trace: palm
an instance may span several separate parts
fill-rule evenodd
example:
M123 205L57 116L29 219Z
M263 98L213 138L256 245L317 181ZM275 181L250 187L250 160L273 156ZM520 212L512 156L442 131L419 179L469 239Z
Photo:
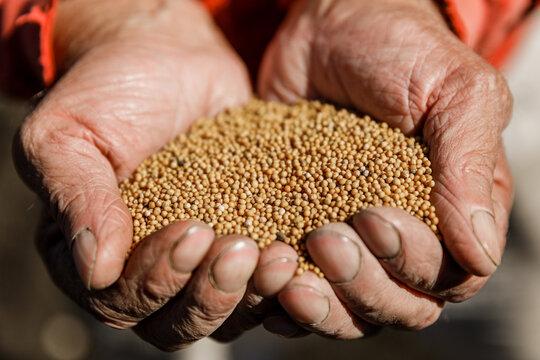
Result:
M478 56L464 47L445 27L439 19L431 18L421 11L381 6L367 9L362 3L339 2L324 14L324 20L312 34L305 22L293 25L294 15L268 51L262 68L260 89L263 95L289 101L302 96L325 98L341 104L354 107L392 125L411 135L423 134L431 149L436 185L433 201L443 218L441 229L447 238L463 238L459 228L468 227L468 214L460 214L452 219L452 225L445 222L446 214L455 212L455 198L465 198L479 206L494 207L475 195L475 191L464 188L462 184L469 181L446 167L450 160L449 150L459 148L463 159L451 160L465 172L477 172L488 175L495 168L495 181L491 183L474 183L476 187L493 187L491 192L504 209L508 210L512 199L511 181L499 136L492 141L471 143L471 139L479 139L488 131L499 135L507 121L489 123L489 128L465 125L469 119L508 117L509 106L494 93L501 80L494 72L478 75L479 69L486 67ZM476 161L477 170L470 170L466 161ZM507 221L503 221L499 235L503 237ZM456 119L460 119L465 126L453 126ZM501 155L494 158L482 156L487 153ZM463 132L470 133L465 137L461 136ZM457 246L463 245L458 239Z
M360 272L355 279L333 279L339 284L332 284L335 295L328 292L329 284L321 284L317 287L331 302L346 304L348 311L334 310L323 322L312 329L327 334L335 331L334 326L348 317L351 312L373 324L387 325L388 315L402 327L413 328L425 327L436 319L441 309L434 303L422 302L424 298L461 301L473 295L488 278L469 275L490 275L494 270L505 242L505 235L512 198L512 181L502 147L500 134L510 117L511 97L501 76L478 56L464 46L448 29L432 1L354 1L302 1L295 7L266 52L260 74L259 91L264 98L292 101L300 97L323 98L342 105L354 107L411 135L423 135L429 146L436 185L430 199L437 209L445 245L451 256L461 267L457 266L425 225L417 224L411 216L393 209L377 208L370 210L400 233L400 253L375 265L374 261L385 257L374 252L384 243L383 235L375 233L373 221L361 216L354 223L354 230L345 224L330 224L330 231L347 236L359 245L363 256L360 268L371 274ZM315 261L326 264L325 274L340 274L338 260L324 254L330 252L330 241L321 234L322 241L307 247ZM292 317L302 313L302 294L294 295L281 293L280 301ZM292 279L286 289L316 284L310 280ZM472 224L474 216L481 213L483 217L482 232ZM352 329L341 337L359 337L358 327L353 320ZM377 270L383 278L390 274L386 282L372 283ZM419 307L404 306L391 301L394 297ZM494 218L496 229L486 226L490 218ZM374 254L366 253L364 242ZM411 292L402 292L404 284ZM374 299L378 299L378 305L372 306Z
M199 117L213 114L224 106L236 104L246 99L250 91L247 81L238 81L240 70L237 64L225 58L216 51L195 51L187 52L172 45L153 42L149 44L122 44L94 49L71 69L49 96L58 99L56 106L66 114L61 121L68 126L82 126L102 153L106 155L119 178L128 176L140 162L180 133L187 130L192 122Z
M158 39L154 41L120 42L96 47L86 54L64 75L22 127L15 149L15 159L22 176L35 189L39 189L48 207L38 233L37 244L52 277L63 290L85 308L113 326L122 327L132 326L161 307L183 287L189 278L188 274L171 275L172 269L160 259L168 256L171 245L192 222L173 224L170 229L152 237L153 246L138 249L126 269L126 273L113 286L98 292L89 292L84 285L100 288L107 286L117 279L124 266L125 257L131 242L131 215L120 197L117 185L120 180L130 175L139 163L191 125L200 116L211 115L226 106L236 105L248 99L250 87L243 65L235 56L221 48L202 48L185 50L176 43ZM96 235L102 260L98 257L96 264L91 264L92 256L74 256L77 268L88 284L79 282L70 251L69 240L80 228L88 225ZM202 239L199 248L206 251L212 243ZM158 281L139 290L140 283Z

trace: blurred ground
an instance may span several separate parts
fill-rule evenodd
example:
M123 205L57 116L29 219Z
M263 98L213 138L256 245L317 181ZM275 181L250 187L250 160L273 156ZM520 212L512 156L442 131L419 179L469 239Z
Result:
M536 325L540 320L540 284L537 280L540 269L540 190L538 186L540 169L540 15L537 14L533 30L505 70L515 97L515 113L513 121L504 135L516 182L516 199L506 253L500 268L478 295L466 303L447 306L437 324L425 330L413 333L385 330L378 336L363 341L337 342L321 339L314 336L299 340L285 340L266 333L261 328L248 333L230 346L204 342L188 350L174 354L162 353L141 342L129 331L117 331L100 324L73 305L53 286L33 247L33 231L40 205L17 177L11 161L11 138L28 108L10 100L0 98L0 359L147 359L225 360L229 359L252 360L309 358L313 360L332 358L345 359L355 356L371 359L452 359L529 360L540 359L540 336Z

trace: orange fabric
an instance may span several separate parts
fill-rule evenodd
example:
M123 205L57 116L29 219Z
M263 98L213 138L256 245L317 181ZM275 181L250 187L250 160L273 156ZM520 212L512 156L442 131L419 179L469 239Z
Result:
M40 24L40 45L41 53L40 51L39 61L43 68L42 76L45 84L48 85L52 83L54 79L55 68L53 48L52 40L53 20L55 13L54 8L43 9L38 6L33 6L29 12L18 17L15 21L15 27L21 27L28 23L35 23ZM53 1L53 7L56 2L57 1Z
M229 40L231 44L245 62L251 75L252 81L256 81L257 70L264 51L285 15L288 7L295 0L201 0L213 16L216 22Z
M202 1L211 14L215 14L221 11L228 6L229 6L230 0L202 0Z
M52 35L56 7L59 0L0 0L0 86L13 93L31 94L53 83L55 74ZM540 5L540 0L438 0L445 4L445 10L458 36L469 46L496 66L500 65L511 51L523 32L526 17L533 7ZM286 13L287 9L295 0L201 0L214 17L217 24L221 27L233 46L246 62L254 80L264 50Z
M500 66L513 48L523 31L523 27L526 23L526 17L534 5L538 5L540 1L524 0L445 0L447 13L457 34L463 42L496 66Z
M54 81L55 67L52 39L54 19L58 0L0 0L0 85L9 92L24 95L30 95L50 85Z

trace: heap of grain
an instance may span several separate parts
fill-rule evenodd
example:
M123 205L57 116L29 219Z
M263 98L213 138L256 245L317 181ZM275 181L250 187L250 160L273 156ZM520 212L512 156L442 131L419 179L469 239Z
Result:
M145 237L176 220L197 219L209 224L218 235L238 233L248 235L263 247L277 239L291 245L299 254L298 274L309 269L322 276L322 272L309 260L304 242L306 234L327 223L347 220L352 214L372 206L391 206L403 209L426 223L438 235L438 220L430 200L430 192L434 186L426 147L417 139L405 136L398 130L387 125L323 103L302 101L291 106L279 103L254 100L242 107L227 110L213 118L199 119L187 134L183 134L141 164L130 179L124 181L120 186L123 199L130 209L133 220L135 245Z

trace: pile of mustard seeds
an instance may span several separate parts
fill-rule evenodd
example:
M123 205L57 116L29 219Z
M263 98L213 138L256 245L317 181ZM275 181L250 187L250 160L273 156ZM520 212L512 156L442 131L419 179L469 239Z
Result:
M150 234L177 220L197 219L210 225L218 235L243 234L255 239L262 248L277 240L290 244L299 254L298 274L310 269L323 278L321 270L309 259L304 241L307 234L326 223L344 221L361 210L374 206L391 206L403 209L424 222L439 236L435 209L430 202L430 193L434 185L426 147L417 138L407 137L401 132L366 116L361 117L349 111L315 101L303 101L290 105L253 99L244 106L226 110L215 117L199 119L187 134L183 134L141 164L130 179L123 181L120 186L122 197L132 214L134 233L134 246Z

